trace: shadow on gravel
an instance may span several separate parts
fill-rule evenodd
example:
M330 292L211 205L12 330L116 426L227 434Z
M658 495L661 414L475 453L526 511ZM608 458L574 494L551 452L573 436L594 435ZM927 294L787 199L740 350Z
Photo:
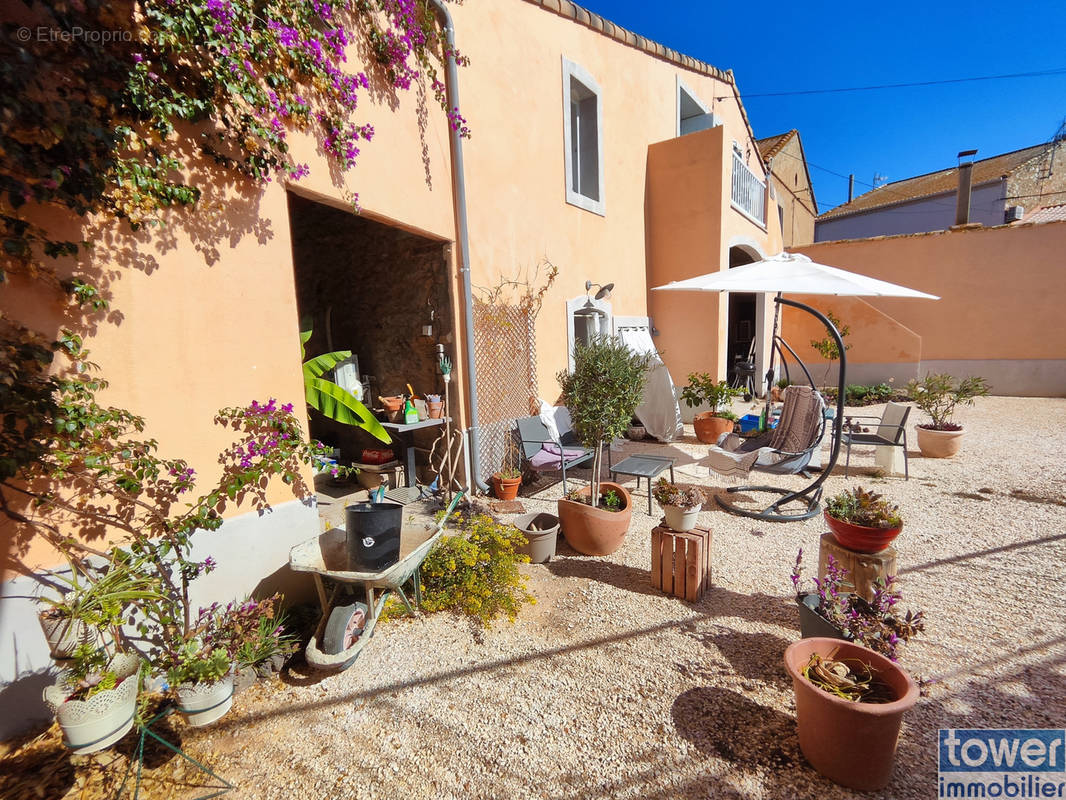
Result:
M771 772L782 769L795 769L806 765L799 751L794 717L758 703L736 692L721 687L697 687L678 695L671 709L672 720L678 733L705 754L718 756L736 765L758 765L770 768ZM766 787L769 796L785 796Z
M770 633L745 633L724 630L720 633L696 635L707 646L714 646L729 663L733 670L742 677L784 687L791 686L790 682L781 664L782 654L792 641Z
M575 556L561 560L553 559L546 564L549 571L556 577L571 578L584 578L612 585L617 588L636 593L662 597L663 593L651 587L647 570L609 562L601 559L580 557Z
M1066 540L1066 533L1064 533L1022 541L1000 546L958 555L948 558L939 559L899 569L900 574L925 571L935 569L946 565L959 563L987 556L1033 547L1038 547L1053 542Z

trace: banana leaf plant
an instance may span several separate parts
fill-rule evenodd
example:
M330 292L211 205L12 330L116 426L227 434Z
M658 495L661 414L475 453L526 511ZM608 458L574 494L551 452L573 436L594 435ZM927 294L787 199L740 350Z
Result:
M327 417L341 423L359 427L384 443L391 443L391 437L365 405L349 391L322 376L353 355L350 350L335 351L310 358L306 358L305 345L312 335L312 328L300 332L302 358L307 359L302 363L305 387L305 397L307 404Z

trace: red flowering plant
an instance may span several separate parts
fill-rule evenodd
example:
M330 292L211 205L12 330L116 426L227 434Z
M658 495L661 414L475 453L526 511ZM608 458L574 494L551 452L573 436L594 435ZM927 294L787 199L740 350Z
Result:
M806 605L838 629L844 637L877 651L896 661L899 647L925 628L923 611L902 611L897 608L901 600L896 577L878 578L870 601L846 590L847 572L830 554L827 558L825 577L813 579L814 592L805 591L801 586L802 556L803 552L800 548L790 577L798 602Z

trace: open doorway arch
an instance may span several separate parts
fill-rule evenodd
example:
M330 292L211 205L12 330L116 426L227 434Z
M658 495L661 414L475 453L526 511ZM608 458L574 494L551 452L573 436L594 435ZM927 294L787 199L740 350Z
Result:
M762 320L759 298L755 293L732 293L728 293L727 339L726 366L730 384L743 386L747 384L747 377L744 371L744 364L755 363L758 356L758 334ZM758 261L762 257L755 248L749 245L741 244L729 247L729 269ZM759 380L756 372L755 379L757 388Z

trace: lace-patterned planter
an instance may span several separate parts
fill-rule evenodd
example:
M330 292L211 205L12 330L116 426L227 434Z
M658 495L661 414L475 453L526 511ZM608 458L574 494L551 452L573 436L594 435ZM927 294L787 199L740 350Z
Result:
M50 650L51 657L57 661L69 660L78 646L84 643L92 644L96 648L104 647L109 648L114 644L113 637L79 620L75 620L65 616L52 616L42 612L38 616L41 627Z
M226 714L232 705L233 695L233 675L228 675L220 680L212 683L181 684L176 687L178 702L178 709L191 727L200 727L213 723Z
M76 754L93 753L107 748L123 737L133 727L138 689L137 673L140 662L135 655L119 654L112 659L109 665L121 682L114 689L102 691L85 700L67 700L73 689L67 672L61 673L56 684L45 689L43 695L45 701L53 711L64 734L64 743Z

